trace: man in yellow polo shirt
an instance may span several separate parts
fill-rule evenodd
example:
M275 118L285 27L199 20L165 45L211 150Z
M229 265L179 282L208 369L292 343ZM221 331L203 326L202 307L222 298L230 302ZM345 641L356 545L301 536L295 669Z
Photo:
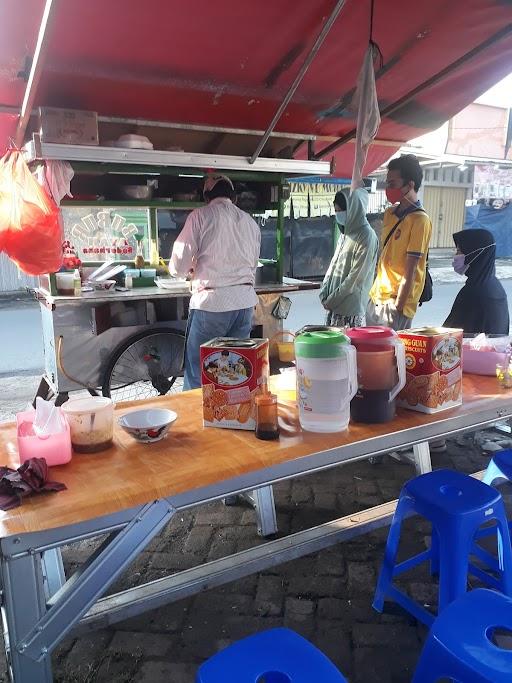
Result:
M367 310L366 321L367 325L384 325L397 330L410 328L425 284L427 258L432 229L430 218L423 209L417 195L423 178L423 172L415 155L403 155L389 162L386 183L386 196L393 205L385 211L381 236L381 252L377 266L376 278L370 292L370 299Z

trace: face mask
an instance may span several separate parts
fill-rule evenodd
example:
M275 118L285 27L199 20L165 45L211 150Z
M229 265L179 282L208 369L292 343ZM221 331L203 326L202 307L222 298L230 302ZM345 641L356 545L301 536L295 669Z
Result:
M465 264L465 260L466 256L463 254L457 254L453 259L452 264L454 271L460 275L464 275L467 270L469 266Z
M474 250L466 254L456 254L452 262L452 265L455 272L463 276L467 271L472 263L487 249L491 247L497 245L494 243L484 247L480 249ZM466 264L465 259L469 256L476 253L477 255Z
M405 193L402 193L402 187L408 187L404 185L400 188L386 188L385 193L386 191L386 196L389 202L393 204L399 203L403 200L414 206L416 205L414 201L409 200L407 196L411 188L408 188Z
M345 211L337 211L335 212L336 222L340 225L344 225L346 224L346 220L347 212Z
M401 201L403 194L402 196L401 188L386 188L385 193L386 191L386 196L389 202L393 204L395 204Z

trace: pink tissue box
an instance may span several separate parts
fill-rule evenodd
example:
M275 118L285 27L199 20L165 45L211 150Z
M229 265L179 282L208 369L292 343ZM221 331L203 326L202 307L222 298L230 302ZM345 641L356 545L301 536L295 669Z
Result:
M35 412L27 411L16 414L18 450L20 460L20 464L33 457L44 458L49 466L61 465L67 463L71 460L72 454L70 432L69 425L65 419L65 430L57 434L50 435L42 438L36 436L33 430L33 421L35 416Z
M492 376L496 376L496 368L497 364L508 365L509 354L501 352L491 351L482 351L473 349L463 344L463 361L462 365L464 373Z

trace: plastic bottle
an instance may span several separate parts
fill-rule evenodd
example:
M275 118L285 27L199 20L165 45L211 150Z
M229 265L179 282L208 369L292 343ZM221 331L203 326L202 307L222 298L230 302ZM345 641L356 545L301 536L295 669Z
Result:
M277 396L269 392L265 384L263 393L255 397L256 417L256 423L255 434L257 438L265 440L273 440L279 438L278 414L277 407Z
M142 240L143 240L143 235L136 235L135 238L137 240L137 244L136 255L134 261L135 268L137 269L144 268L145 263Z
M79 269L75 269L73 277L73 284L74 296L81 296L82 291L81 278L81 277Z
M297 397L300 424L303 429L315 432L336 432L345 430L348 426L350 415L350 402L356 393L358 385L357 380L356 351L350 343L350 339L342 333L334 330L321 330L301 333L294 339L297 374Z

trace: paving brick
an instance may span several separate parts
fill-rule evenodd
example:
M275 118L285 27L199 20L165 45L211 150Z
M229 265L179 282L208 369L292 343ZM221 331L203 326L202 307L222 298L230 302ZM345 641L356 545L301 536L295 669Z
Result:
M202 556L206 556L210 544L214 533L214 528L202 526L197 526L192 528L185 542L184 549L185 552L194 554L198 554Z
M346 601L338 598L330 597L328 598L322 598L318 601L317 610L317 614L320 619L329 620L342 620L344 617L344 608L346 604Z
M285 614L295 618L301 618L311 617L315 611L315 602L311 600L294 598L295 597L287 597L285 603Z
M390 664L390 655L389 651L382 648L378 649L374 648L356 648L353 653L353 661L352 678L351 683L367 683L371 682L388 683L394 683L391 677Z
M174 603L171 603L162 607L121 622L117 626L117 628L124 631L134 631L139 632L144 631L150 633L160 633L169 634L180 631L192 605L192 598Z
M302 507L298 507L292 517L291 524L291 532L293 533L315 526L323 524L331 520L338 515L333 515L332 511L313 508L310 509Z
M308 576L298 576L290 578L288 582L288 593L294 596L301 597L320 597L334 595L339 595L343 590L345 583L343 577L327 576L316 577L314 573Z
M380 623L382 620L382 615L375 611L372 606L371 602L373 598L373 592L370 596L368 594L356 597L349 593L349 598L344 600L343 609L344 617L344 621L351 625L358 623Z
M360 481L362 482L357 482L356 487L356 493L357 497L364 495L373 495L378 493L379 489L377 483L370 481Z
M104 630L100 630L86 635L76 640L65 660L64 669L69 676L71 671L76 679L76 683L87 682L92 672L96 669L104 655L105 649L113 638L114 633Z
M314 503L317 508L324 508L330 510L337 510L337 495L335 491L329 492L321 492L315 493L314 498Z
M283 609L285 591L287 586L281 576L263 575L259 577L254 607L255 612L263 616L277 616L281 614Z
M226 506L222 503L217 503L205 506L200 506L195 516L195 525L220 526L232 525L238 523L249 506L247 502L240 502L239 504Z
M130 683L134 680L133 676L139 665L139 659L136 655L120 657L115 657L107 655L103 660L100 666L94 676L94 683Z
M354 562L351 561L347 563L348 579L348 590L349 594L355 596L361 593L371 594L375 587L376 581L376 575L374 567L370 563Z
M338 667L345 677L350 677L352 669L352 647L350 633L340 629L339 625L320 619L317 622L313 643Z
M160 573L161 577L170 574L176 571L188 568L198 564L206 559L206 553L204 557L200 557L188 555L184 555L181 553L157 552L151 555L148 565L148 571L162 570Z
M315 575L324 576L330 576L341 577L346 575L346 563L343 554L343 546L340 544L333 548L323 551L317 555L316 567Z
M254 609L254 600L252 596L246 595L232 594L228 596L216 591L206 591L195 598L191 611L198 613L213 614L227 613L242 614L252 614Z
M195 675L199 665L195 663L176 663L157 661L148 661L143 663L134 680L138 683L193 683Z
M384 646L394 648L398 647L400 648L413 649L418 647L418 636L416 628L403 624L354 624L352 631L352 636L354 647L359 648Z
M156 633L148 633L132 631L117 631L109 646L108 651L114 657L117 655L129 655L148 658L155 657L164 657L171 646L171 642L168 636Z
M212 540L210 549L208 555L208 561L218 559L234 553L238 542L237 528L231 526L229 527L219 527L214 534Z
M311 504L313 500L313 493L312 489L310 485L304 483L304 480L299 479L294 481L292 485L291 496L291 503L295 505L302 505Z
M396 650L391 653L389 648L356 648L353 653L353 670L351 683L367 683L371 682L386 683L410 683L415 667L418 656L417 652L404 650Z
M367 494L362 495L358 495L355 502L360 509L364 509L382 504L384 501L382 495L378 494L373 495Z
M431 582L425 583L418 583L414 582L409 584L408 590L409 596L420 603L421 605L436 606L438 602L438 588L437 584Z
M282 625L298 633L307 639L311 641L315 634L316 625L314 619L306 618L290 613L289 614L285 614Z
M224 594L233 594L231 593L246 595L254 595L256 591L258 582L258 577L262 575L251 575L226 584L217 589L220 592Z

